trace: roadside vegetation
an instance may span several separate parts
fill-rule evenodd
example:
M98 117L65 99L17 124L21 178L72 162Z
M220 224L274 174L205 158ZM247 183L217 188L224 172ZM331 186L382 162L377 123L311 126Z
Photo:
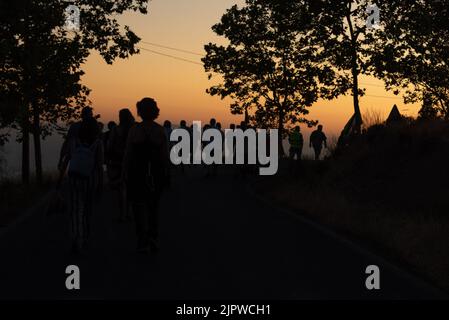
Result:
M31 207L36 204L38 200L48 192L52 186L54 179L52 176L44 176L43 183L38 185L35 180L30 182L32 183L26 185L22 184L20 180L4 178L0 173L0 228L8 226L23 214Z
M259 192L269 197L276 203L289 208L364 244L372 250L442 288L449 290L449 173L449 124L442 120L416 120L404 119L402 122L388 126L377 120L343 150L337 148L329 159L320 162L304 161L293 176L287 170L259 185Z

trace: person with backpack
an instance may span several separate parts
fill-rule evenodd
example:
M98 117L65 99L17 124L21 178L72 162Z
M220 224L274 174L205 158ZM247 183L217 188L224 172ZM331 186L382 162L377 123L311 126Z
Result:
M129 109L123 109L119 111L119 125L113 128L111 131L106 148L109 159L107 169L109 184L112 190L118 192L119 206L120 213L118 218L119 222L123 222L129 219L128 211L129 205L126 194L126 186L121 182L122 172L122 165L129 131L135 123L134 117Z
M92 214L95 191L101 189L104 159L103 158L103 145L97 121L93 118L88 118L80 122L77 132L77 136L73 137L69 154L68 172L69 182L70 206L70 212L72 243L72 252L77 254L85 249L90 235L90 221Z
M70 159L70 152L73 148L73 146L78 137L80 128L82 123L90 119L94 119L93 110L91 107L84 107L81 111L80 116L80 120L70 125L70 126L64 140L60 151L58 165L57 164L58 172L58 177L53 194L50 199L47 209L47 215L61 214L66 211L67 201L63 187L64 178L65 178Z
M58 185L59 188L65 175L70 159L70 149L72 151L73 145L76 141L78 137L80 128L83 122L90 120L90 119L94 119L93 110L91 107L84 107L81 111L81 120L70 125L69 129L65 138L61 149L60 154L58 165L59 174Z
M159 109L155 100L151 98L143 98L137 105L137 114L142 118L142 122L138 123L131 128L128 135L123 164L122 178L125 182L127 187L127 193L135 218L137 238L137 251L144 253L150 250L154 252L159 249L158 240L158 210L160 198L164 187L168 184L169 176L168 172L169 168L169 157L167 136L164 128L155 122L159 115Z

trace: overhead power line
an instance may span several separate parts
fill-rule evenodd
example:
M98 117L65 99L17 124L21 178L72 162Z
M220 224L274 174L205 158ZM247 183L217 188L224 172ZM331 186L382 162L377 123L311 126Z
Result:
M385 88L385 86L377 84L373 84L361 82L359 84L363 86L370 86L374 87Z
M402 100L404 98L400 97L390 97L386 96L372 95L364 95L367 97L379 98L392 99L398 99Z
M141 43L157 47L166 49L180 52L189 54L203 57L205 55L199 53L183 49L176 48L168 46L158 44L150 42L142 41L141 42Z
M203 66L203 64L199 62L190 60L183 58L167 54L149 49L141 47L137 47L138 49L155 54L167 57L181 61L189 63Z
M184 62L203 66L203 64L199 62L172 55L149 49L148 48L138 47L139 49L147 52L174 59ZM172 47L150 42L144 41L140 42L144 44L161 48L180 52L194 55L203 57L204 55L199 53L187 50ZM374 95L364 95L367 97L377 98L394 99L403 99L400 97L393 97ZM376 87L383 88L385 87L383 85L366 83L361 81L360 85Z

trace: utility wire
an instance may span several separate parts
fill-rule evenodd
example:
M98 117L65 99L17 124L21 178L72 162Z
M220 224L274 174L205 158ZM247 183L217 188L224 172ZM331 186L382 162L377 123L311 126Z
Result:
M141 42L141 43L157 47L166 49L180 52L194 55L203 57L205 55L199 53L187 50L176 48L168 46L158 44L150 42L142 41Z
M372 95L365 95L363 96L377 98L393 99L401 99L401 100L404 98L398 97L390 97L386 96Z
M376 84L373 84L361 82L359 84L363 86L370 86L374 87L385 88L385 86Z
M167 57L181 61L189 63L203 66L203 64L196 61L194 61L176 56L168 54L141 47L138 47L139 49L155 54ZM157 47L166 49L180 52L194 55L199 56L203 56L205 55L201 54L191 51L172 47L145 41L141 41L141 43ZM364 96L376 98L395 99L401 99L403 98L397 97L393 97L374 95L366 95ZM383 85L373 84L361 82L360 84L365 86L369 86L383 88L385 87Z
M163 53L149 49L141 47L136 47L141 50L142 50L155 54L167 57L181 61L189 63L203 66L203 64L199 62L190 60L175 56Z

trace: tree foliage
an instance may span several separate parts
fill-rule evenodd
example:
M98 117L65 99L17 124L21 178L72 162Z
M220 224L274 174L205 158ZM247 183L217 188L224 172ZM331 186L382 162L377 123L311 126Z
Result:
M388 90L403 91L405 95L405 101L409 103L423 102L423 113L436 113L449 120L449 18L448 13L449 1L444 0L418 1L407 0L403 1L389 1L382 4L382 12L383 28L376 39L374 52L371 64L375 70L376 76L385 80Z
M40 154L40 138L52 133L62 123L73 120L81 107L89 104L87 97L90 90L81 83L83 72L81 67L91 52L97 51L109 65L117 58L125 58L139 52L135 46L141 39L127 26L121 26L117 20L117 16L128 10L146 13L148 0L78 0L71 2L60 0L18 0L14 1L0 0L0 76L0 106L0 126L18 128L22 133L24 163L23 170L26 171L28 154L28 134L33 133L36 147L36 161L39 162ZM66 17L65 11L70 3L80 7L81 19L80 30L74 33L65 29ZM36 163L37 170L42 164Z
M228 41L227 45L209 43L205 47L207 54L203 61L211 79L215 73L219 75L222 81L208 89L208 94L232 98L231 110L235 115L250 111L252 120L264 127L277 124L282 136L285 123L305 123L310 126L316 125L316 121L307 118L311 105L321 98L332 99L347 90L347 78L338 74L332 66L324 60L320 49L313 44L312 18L308 1L248 0L245 7L234 6L225 13L220 22L213 27L214 32Z
M373 11L368 10L373 3L369 0L361 0L357 1L347 0L332 1L320 0L311 1L312 13L314 17L313 22L313 31L312 35L316 45L322 48L323 54L330 65L337 70L339 74L343 74L350 81L353 100L355 127L355 131L360 131L362 121L360 103L360 98L365 94L365 90L358 80L361 75L373 75L370 60L374 40L377 36L378 30L376 27L372 27L372 17ZM371 21L371 26L367 23Z

